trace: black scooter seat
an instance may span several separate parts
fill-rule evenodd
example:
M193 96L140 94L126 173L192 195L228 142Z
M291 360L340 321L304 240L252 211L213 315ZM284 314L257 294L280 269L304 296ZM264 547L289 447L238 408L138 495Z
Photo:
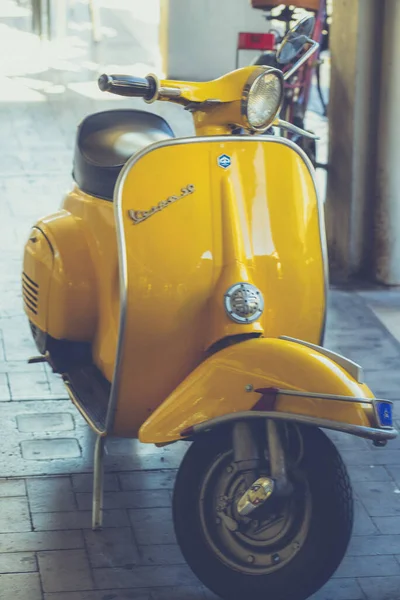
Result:
M127 161L131 156L152 143L163 140L173 138L174 134L167 122L161 117L152 113L130 109L106 111L90 115L83 120L78 129L75 150L73 169L73 177L79 188L86 193L112 202L115 185L120 172Z

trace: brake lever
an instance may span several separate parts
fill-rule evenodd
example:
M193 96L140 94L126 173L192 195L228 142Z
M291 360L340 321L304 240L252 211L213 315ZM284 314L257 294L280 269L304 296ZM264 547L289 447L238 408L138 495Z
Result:
M302 129L288 122L284 121L280 119L276 119L272 125L276 127L279 127L292 133L294 133L310 139L316 140L320 140L320 137L312 133Z

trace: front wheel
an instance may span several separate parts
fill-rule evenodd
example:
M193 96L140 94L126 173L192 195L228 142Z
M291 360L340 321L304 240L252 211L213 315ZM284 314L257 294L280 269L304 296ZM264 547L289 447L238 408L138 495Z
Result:
M337 569L346 551L351 535L353 519L353 504L350 482L343 462L333 443L320 430L306 427L284 426L281 430L286 442L288 476L293 486L293 493L288 497L272 496L248 517L240 517L236 508L239 499L247 488L242 475L237 469L233 459L231 431L217 431L207 434L192 444L182 462L175 485L173 508L176 535L184 557L196 576L210 589L225 600L242 600L248 598L270 598L274 600L305 600L323 586ZM263 452L258 475L269 475L267 452Z

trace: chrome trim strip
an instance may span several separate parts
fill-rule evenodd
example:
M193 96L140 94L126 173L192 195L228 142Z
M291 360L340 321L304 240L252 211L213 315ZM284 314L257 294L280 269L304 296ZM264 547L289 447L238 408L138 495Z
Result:
M322 327L322 339L325 329L328 299L328 268L326 235L324 215L324 208L317 187L314 169L310 160L303 150L289 139L270 136L237 136L225 135L223 136L210 136L179 138L164 140L150 145L132 156L123 167L117 180L114 191L114 210L118 249L120 281L120 321L116 357L112 384L106 421L106 434L110 431L114 424L119 387L119 369L125 336L126 313L127 307L127 291L128 281L127 258L123 226L123 219L121 203L121 194L126 177L131 168L142 158L151 152L164 147L187 144L215 142L219 143L240 142L249 142L278 143L288 146L302 158L310 173L313 182L317 200L319 219L321 248L324 266L325 304L325 312Z
M287 341L296 343L317 351L331 360L340 366L356 380L358 384L363 384L365 381L363 368L358 364L348 359L342 355L330 350L317 345L312 344L308 342L286 336L280 336L280 339Z
M348 402L368 404L373 405L376 400L383 402L388 402L390 401L376 399L355 397L338 395L328 394L322 394L310 392L304 392L293 390L286 390L277 388L273 390L276 395L294 396L299 397L321 399ZM260 390L259 393L263 393Z
M295 134L302 136L309 139L317 140L321 139L316 135L311 133L284 120L276 119L273 124L275 126Z
M394 439L398 436L398 432L393 427L391 430L385 429L370 428L364 426L349 424L296 414L290 413L282 413L271 411L245 411L234 413L215 418L193 426L192 430L194 434L206 432L216 427L239 420L270 419L277 421L286 421L298 423L346 433L360 437L377 441L389 440Z
M297 72L302 65L317 51L320 45L318 42L309 38L308 41L312 44L311 48L293 65L291 69L284 74L284 80L287 81L293 74Z

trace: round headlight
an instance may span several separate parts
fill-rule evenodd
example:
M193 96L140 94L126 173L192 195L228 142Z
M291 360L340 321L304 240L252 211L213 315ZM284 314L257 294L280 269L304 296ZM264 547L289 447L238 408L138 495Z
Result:
M245 120L247 127L256 131L265 131L273 122L280 109L283 97L283 75L281 71L270 68L261 70L258 69L253 73L247 82L243 91L242 104L242 114Z

